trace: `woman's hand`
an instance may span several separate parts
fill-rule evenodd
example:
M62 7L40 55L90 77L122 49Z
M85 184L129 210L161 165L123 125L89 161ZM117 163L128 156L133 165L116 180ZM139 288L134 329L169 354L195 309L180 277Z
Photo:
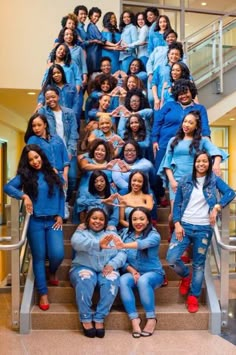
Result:
M178 185L178 182L174 179L170 181L170 185L174 193L176 193Z
M218 163L214 163L212 169L215 174L215 175L220 176L221 176L221 172L220 165Z
M52 227L52 229L57 230L62 230L62 228L63 220L61 216L55 216L55 222Z
M120 160L118 162L119 169L120 167L121 172L128 172L130 169L124 161Z
M159 110L160 108L161 100L160 102L159 98L155 98L157 99L154 99L154 110Z
M210 213L209 215L210 225L213 226L215 225L218 212L216 208L213 208Z
M126 207L127 205L127 203L124 197L125 196L123 196L119 194L117 194L117 196L119 203L120 207Z
M185 234L184 228L182 227L180 223L176 223L175 226L175 232L177 240L181 242L182 241Z
M117 193L113 193L115 194L111 194L108 198L104 199L102 199L102 202L109 205L113 205L114 204L114 200L116 199L118 194Z
M114 270L112 266L110 265L105 265L102 271L103 276L106 276L110 274Z
M103 237L99 242L100 248L103 249L111 249L111 246L109 244L113 239L113 235L107 235Z
M115 249L124 249L125 243L123 243L123 241L119 238L117 236L113 235L113 238L112 238L115 245Z
M24 205L26 209L26 212L30 214L33 214L33 205L32 201L28 195L24 194L22 197L22 198L24 201Z
M81 223L77 226L77 230L85 230L86 228L86 227L85 223Z
M137 283L140 277L140 275L138 271L136 271L132 272L132 273L135 283Z
M154 158L156 158L157 151L159 150L159 146L157 142L154 142L153 145L153 150Z

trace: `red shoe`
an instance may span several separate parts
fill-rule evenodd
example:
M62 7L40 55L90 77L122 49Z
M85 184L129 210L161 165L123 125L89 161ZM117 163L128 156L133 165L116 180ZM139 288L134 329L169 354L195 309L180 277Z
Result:
M50 285L53 286L58 286L59 284L59 280L57 279L50 279L49 282Z
M162 287L164 287L168 285L168 280L166 275L165 274L163 282L161 286Z
M190 260L189 256L185 255L182 255L181 258L182 261L186 264L190 263L191 259Z
M187 298L186 304L188 311L188 312L192 313L196 313L198 311L199 307L198 300L195 296L191 295L190 294Z
M47 311L49 309L50 305L48 304L43 304L39 303L39 308L44 311Z
M165 208L166 207L170 205L169 201L165 198L160 201L160 206Z
M180 281L179 291L182 296L184 296L188 294L190 287L191 282L191 278L189 275L188 277L182 278L181 283Z
M151 222L152 222L152 226L155 228L157 228L157 220L152 219Z

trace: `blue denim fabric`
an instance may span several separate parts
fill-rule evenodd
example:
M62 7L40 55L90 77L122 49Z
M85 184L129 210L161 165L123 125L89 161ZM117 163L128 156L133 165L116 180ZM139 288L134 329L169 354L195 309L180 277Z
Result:
M201 225L203 226L189 224L183 222L182 225L185 231L185 235L182 241L178 241L174 232L171 240L167 254L167 260L169 264L175 271L179 276L184 277L189 276L190 272L189 267L185 265L181 259L181 256L191 242L193 245L193 252L192 275L192 281L190 289L190 295L199 296L201 292L202 285L204 274L205 262L208 248L211 242L212 234L212 227L209 225Z
M219 177L212 173L211 178L207 186L203 186L203 193L206 200L209 206L209 210L213 209L214 205L218 203L223 207L227 205L235 196L235 192ZM173 219L174 223L181 220L182 217L190 199L194 187L192 179L192 175L188 175L179 180L177 191L175 198L173 213ZM217 199L218 191L223 195L219 200Z
M46 280L45 263L46 255L49 260L49 269L50 273L55 273L60 265L64 257L64 243L63 234L62 230L57 230L51 229L55 221L53 216L40 217L36 217L32 215L30 219L27 236L31 250L33 259L33 269L35 276L36 286L39 293L41 295L47 294L48 292Z
M130 55L125 58L121 60L123 61L118 62L120 63L120 70L124 71L126 73L128 72L130 64L135 58L135 56L134 55Z
M78 169L77 156L72 156L71 160L70 161L70 165L68 173L68 184L67 197L67 201L69 201L72 196L74 190L75 191L76 189L78 173Z
M120 295L126 311L130 319L134 319L138 317L138 313L136 307L135 300L135 296L133 290L135 288L137 288L139 293L141 303L144 309L146 314L146 318L156 318L155 311L155 295L154 290L162 285L164 277L161 273L150 271L152 272L147 272L140 276L140 277L136 285L134 279L131 273L127 273L121 276L120 281Z
M82 266L74 266L70 271L70 280L72 284L75 289L76 295L76 300L79 311L80 321L84 323L94 321L99 323L103 323L105 318L108 314L110 310L118 292L119 284L119 271L114 271L105 277L101 272L97 272L90 268ZM94 291L96 286L98 286L100 291L100 298L97 305L94 315L91 308L92 304L92 299Z

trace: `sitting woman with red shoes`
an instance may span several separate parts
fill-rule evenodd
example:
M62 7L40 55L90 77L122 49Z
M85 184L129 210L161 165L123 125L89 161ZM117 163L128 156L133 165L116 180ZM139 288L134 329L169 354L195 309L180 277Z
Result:
M179 181L175 198L173 212L173 221L175 226L175 230L172 236L167 255L167 260L170 266L182 279L179 287L180 294L187 297L186 305L189 312L194 313L199 310L198 298L201 294L207 251L210 245L214 226L216 222L217 215L221 209L227 205L235 196L235 192L219 177L212 172L212 159L210 155L204 151L199 151L194 158L192 175L185 176ZM193 246L192 275L189 267L182 262L181 257L182 255L191 242ZM220 199L217 198L219 191L221 195Z
M62 227L64 212L64 206L65 202L63 190L63 183L58 175L50 164L45 154L38 145L31 144L25 146L22 152L16 176L4 186L4 191L10 196L17 199L22 199L27 212L31 214L28 229L27 236L32 254L33 262L33 269L35 277L36 287L39 294L39 308L45 311L49 309L48 292L46 277L45 261L47 256L49 263L49 283L55 286L59 285L56 276L56 272L64 257L64 241Z

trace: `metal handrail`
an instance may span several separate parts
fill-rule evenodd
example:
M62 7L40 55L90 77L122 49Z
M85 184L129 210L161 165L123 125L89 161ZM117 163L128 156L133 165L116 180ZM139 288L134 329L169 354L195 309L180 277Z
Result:
M9 245L0 245L0 250L6 251L20 249L23 244L25 243L27 231L30 217L30 215L31 214L27 213L25 219L23 230L22 232L20 241L18 243ZM4 240L4 237L2 237L0 241ZM5 237L5 238L9 238L10 237Z
M230 251L236 251L236 246L231 246L233 245L226 244L222 242L218 227L219 226L215 225L214 230L216 239L218 246L225 250Z

